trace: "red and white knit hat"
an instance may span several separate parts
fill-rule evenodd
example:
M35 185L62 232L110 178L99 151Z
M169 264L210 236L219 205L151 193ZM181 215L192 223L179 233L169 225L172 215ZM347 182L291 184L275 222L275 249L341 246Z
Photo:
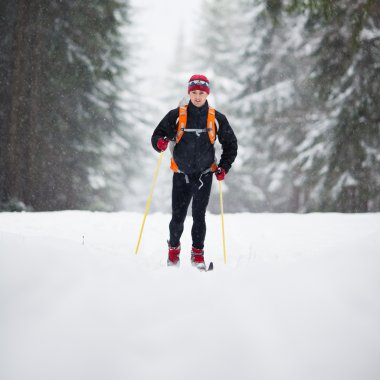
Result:
M197 74L196 74L192 76L191 77L188 83L188 94L192 91L198 90L206 92L208 95L210 92L209 81L207 77L203 75Z

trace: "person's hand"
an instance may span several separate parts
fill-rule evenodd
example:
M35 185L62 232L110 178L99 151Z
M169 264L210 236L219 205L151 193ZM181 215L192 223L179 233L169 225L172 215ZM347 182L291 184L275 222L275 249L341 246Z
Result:
M218 181L220 181L224 180L224 179L226 175L225 169L221 168L223 167L218 167L217 172L216 170L215 175Z
M162 138L162 137L158 139L157 144L157 148L161 151L165 151L167 149L169 142L169 140L165 138Z

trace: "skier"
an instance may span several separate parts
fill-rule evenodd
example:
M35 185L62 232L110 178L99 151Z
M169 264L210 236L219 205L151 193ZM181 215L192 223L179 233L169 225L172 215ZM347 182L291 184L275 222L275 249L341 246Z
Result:
M170 238L168 242L169 248L167 266L179 266L179 256L181 249L180 239L184 228L184 223L189 205L192 198L192 211L193 223L191 232L192 238L191 264L201 270L206 270L204 259L204 243L206 231L205 215L210 196L213 173L220 182L224 179L237 155L237 139L226 117L209 106L207 99L210 92L209 79L203 75L192 75L188 83L188 92L190 100L187 106L183 106L172 110L163 118L154 131L151 140L153 148L159 152L165 151L170 141L172 150L171 168L174 172L173 176L172 199L172 216L169 226ZM222 148L222 152L219 164L215 163L215 152L214 143L217 136Z

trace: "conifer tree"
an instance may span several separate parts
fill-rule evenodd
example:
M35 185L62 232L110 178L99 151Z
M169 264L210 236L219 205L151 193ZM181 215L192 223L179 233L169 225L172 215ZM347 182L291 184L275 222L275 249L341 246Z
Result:
M379 82L378 67L375 62L379 54L378 36L379 8L373 1L347 1L333 2L315 1L302 3L303 14L285 13L286 9L296 9L299 4L284 1L246 2L251 12L252 33L247 45L245 61L240 63L241 80L245 85L240 102L241 125L245 125L247 145L244 150L244 162L240 175L246 187L253 191L243 198L262 210L281 211L340 211L349 212L374 210L379 208L379 163L377 153L379 146L379 118L375 105L379 95Z
M315 92L323 105L319 111L319 120L309 125L309 131L306 139L299 150L306 183L310 190L306 204L306 209L329 211L354 212L365 212L369 210L379 210L380 185L379 176L380 162L378 153L380 146L380 116L379 112L380 80L378 61L380 54L379 36L380 30L380 5L371 0L341 0L333 3L324 1L310 2L306 4L308 11L308 38L318 41L311 54L314 60L308 75L313 79ZM296 1L293 5L301 7Z
M10 86L10 81L12 62L12 43L13 35L11 32L16 16L14 7L11 2L5 1L0 1L0 74L0 211L1 209L1 205L8 202L6 187L6 162L5 158L8 150L7 143L9 131L5 126L7 125L7 121L10 110L10 104L9 100L11 87Z
M283 17L281 3L274 1L249 1L245 3L245 13L250 26L249 37L246 41L244 59L239 66L242 89L237 109L240 114L240 124L245 133L242 141L245 145L243 156L243 163L240 174L249 190L245 199L249 208L261 211L298 211L300 204L300 191L297 181L298 169L292 163L297 154L295 147L302 141L304 134L304 114L310 110L309 97L307 96L302 73L305 62L300 56L299 51L301 47L301 34L304 18Z
M203 73L209 77L211 90L209 98L209 104L225 115L236 133L239 137L239 127L235 122L236 108L234 104L240 91L239 74L239 63L242 58L243 51L241 47L247 26L243 21L244 17L241 6L241 0L234 2L223 0L203 0L198 20L198 27L197 41L192 50L194 73ZM236 197L235 188L238 161L234 165L234 169L228 174L230 181L226 182L224 188L226 204L226 211L234 211L242 198ZM209 211L214 212L220 212L219 199L216 195L210 198ZM221 156L220 144L215 144L217 158ZM218 191L214 185L213 192Z
M12 16L14 20L6 34L0 37L2 43L11 39L7 58L11 69L6 73L9 111L1 128L6 137L7 151L1 151L1 161L5 163L5 180L2 184L2 201L19 200L37 210L84 208L114 209L118 204L122 189L115 182L117 171L122 178L125 173L120 173L121 169L128 170L123 163L116 169L116 160L127 159L128 140L138 140L130 125L123 124L118 93L127 51L122 43L120 29L127 21L129 5L125 1L115 0L104 2L96 0L89 3L77 1L32 1L19 0L8 7L6 17ZM108 157L112 157L114 164L112 169L104 165ZM122 126L131 128L128 132ZM6 74L2 73L2 81Z

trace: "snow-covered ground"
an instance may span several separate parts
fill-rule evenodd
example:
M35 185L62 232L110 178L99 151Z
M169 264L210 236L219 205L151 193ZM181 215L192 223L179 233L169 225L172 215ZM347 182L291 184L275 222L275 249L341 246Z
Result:
M199 380L203 379L274 380L380 380L380 214L343 215L339 214L227 214L225 218L228 263L223 263L220 215L207 215L206 257L215 263L215 272L201 273L192 268L189 262L191 218L187 220L183 241L182 265L179 270L166 267L166 243L169 215L156 213L148 216L139 253L134 254L142 218L140 213L99 213L70 211L49 213L0 213L0 380Z

